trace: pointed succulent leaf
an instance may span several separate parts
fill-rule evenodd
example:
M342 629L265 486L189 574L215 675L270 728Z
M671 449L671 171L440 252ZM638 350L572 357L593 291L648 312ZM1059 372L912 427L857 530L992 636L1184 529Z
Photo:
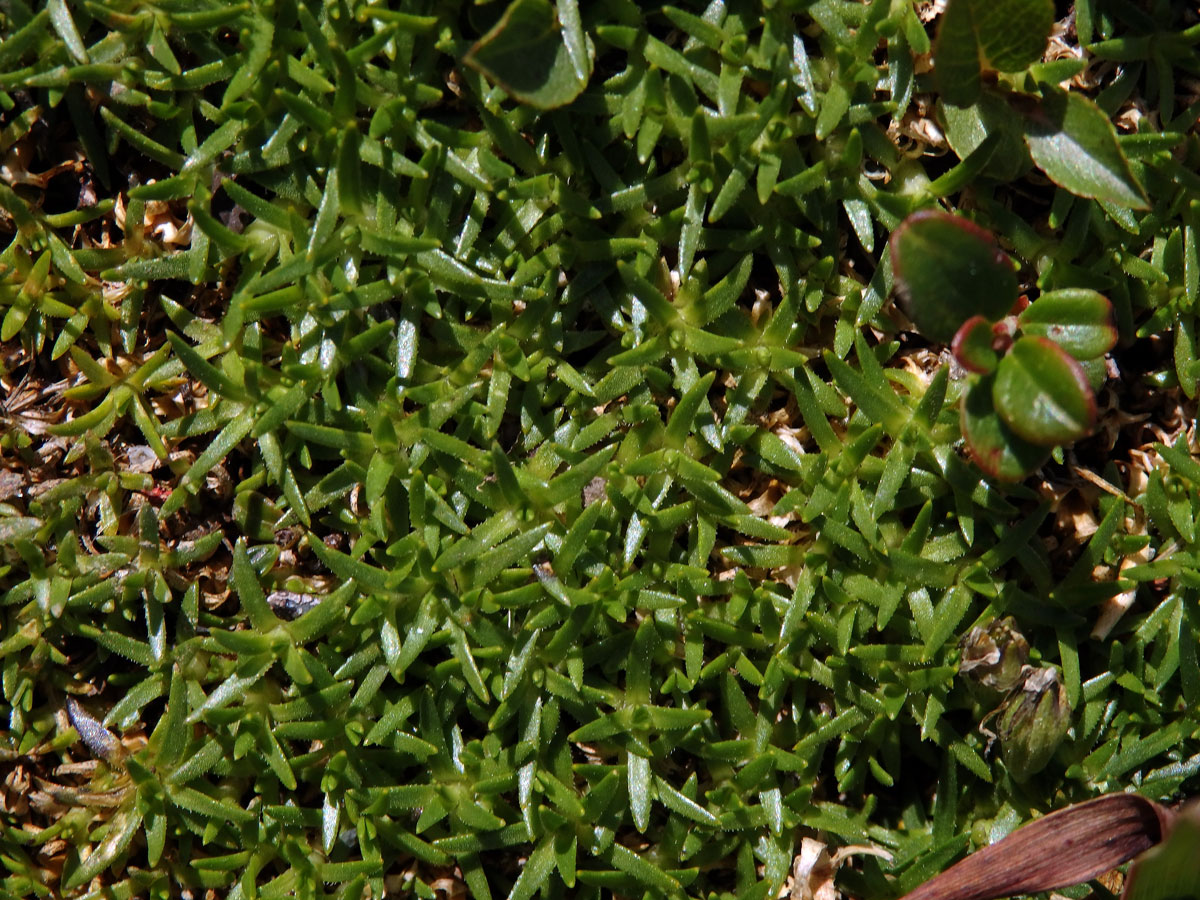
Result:
M1108 117L1094 102L1078 94L1053 91L1026 113L1025 137L1035 164L1056 184L1077 195L1136 209L1147 209L1148 203L1144 190L1133 174L1117 140L1115 129Z
M974 462L989 477L1007 481L1020 480L1033 472L1043 464L1049 456L1048 448L1029 443L1018 436L1005 424L996 411L992 397L996 375L988 375L972 384L964 398L961 411L961 427L967 448Z
M1020 315L1019 324L1023 333L1051 339L1078 360L1087 360L1102 356L1114 347L1118 337L1111 304L1104 296L1093 290L1082 288L1070 288L1045 293Z
M993 346L994 335L991 323L982 316L977 315L970 318L957 330L952 342L952 350L959 363L969 371L978 374L986 374L995 370L999 358Z
M1017 279L1011 263L989 231L963 218L938 211L921 211L907 218L892 235L889 245L899 298L905 311L922 334L935 341L950 342L959 328L967 319L977 315L991 321L998 320L1006 314L1017 298Z
M1023 337L1018 340L997 367L993 393L995 407L1006 424L1021 438L1035 444L1050 446L1071 442L1087 435L1095 424L1096 414L1095 397L1080 364L1056 343L1044 337Z

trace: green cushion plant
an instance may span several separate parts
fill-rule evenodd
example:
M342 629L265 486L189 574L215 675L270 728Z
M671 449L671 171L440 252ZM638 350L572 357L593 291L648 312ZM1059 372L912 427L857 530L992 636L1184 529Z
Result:
M1007 56L961 0L930 21L925 6L897 0L686 3L378 0L8 0L0 5L0 744L0 857L4 892L23 897L358 898L372 896L771 898L809 883L862 900L893 899L1026 821L1097 795L1130 790L1166 803L1200 785L1199 469L1189 407L1197 394L1200 287L1194 25L1185 4L1080 0L1056 37L1075 59L1049 59L1045 15L998 3L1023 28ZM1114 377L1097 389L1096 430L1024 482L991 479L962 452L962 395L986 427L1010 429L984 378L1044 379L1044 361L1090 354L1115 331ZM898 275L884 244L906 220L988 231L987 258L1019 260L958 343L962 358L993 373L953 379L939 356L970 316L901 329L890 303ZM1057 674L1032 708L1068 714L1026 740L1019 698L997 746L979 728L1003 699L975 690L959 636L1010 617L1026 639L1029 667ZM1077 425L1090 419L1081 391L1062 399ZM1037 299L1010 321L1020 292Z

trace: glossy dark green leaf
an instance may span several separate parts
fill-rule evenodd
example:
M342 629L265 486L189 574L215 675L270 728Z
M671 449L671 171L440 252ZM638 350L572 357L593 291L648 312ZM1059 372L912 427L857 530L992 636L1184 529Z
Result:
M1101 294L1093 290L1082 288L1070 288L1045 293L1022 312L1018 321L1023 333L1052 339L1077 360L1087 360L1102 356L1115 346L1118 336L1111 303Z
M513 0L494 27L473 46L463 61L493 80L517 99L541 109L560 107L573 101L587 86L592 65L587 39L579 28L577 14L563 23L554 6L546 0Z
M995 375L988 375L973 383L963 399L961 415L961 428L970 457L982 471L990 477L1006 481L1020 480L1038 469L1049 457L1049 449L1023 440L1007 426L996 411L992 400Z
M899 299L905 311L922 334L935 341L949 343L963 322L976 315L994 322L1005 315L1017 299L1017 280L1012 265L990 232L961 217L934 211L922 211L907 218L892 234L889 245Z
M1035 164L1055 183L1079 196L1093 198L1136 210L1149 207L1145 191L1133 174L1117 140L1115 129L1108 117L1094 102L1075 92L1050 91L1039 103L1033 104L1025 113L1025 137Z
M997 366L993 391L994 407L1012 431L1028 442L1044 446L1052 446L1076 440L1090 433L1096 421L1096 404L1093 392L1079 363L1055 342L1043 337L1021 337Z
M960 107L975 103L980 94L981 72L989 70L1006 72L1019 71L1041 59L1054 19L1053 0L948 0L940 22L933 50L935 73L944 98Z

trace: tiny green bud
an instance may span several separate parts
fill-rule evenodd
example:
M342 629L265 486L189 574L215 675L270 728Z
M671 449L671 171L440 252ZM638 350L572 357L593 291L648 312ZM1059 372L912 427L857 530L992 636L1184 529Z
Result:
M1048 666L1028 672L1023 685L1005 704L1000 714L999 729L1002 757L1010 773L1017 782L1023 782L1046 766L1065 736L1070 724L1070 708L1056 669Z

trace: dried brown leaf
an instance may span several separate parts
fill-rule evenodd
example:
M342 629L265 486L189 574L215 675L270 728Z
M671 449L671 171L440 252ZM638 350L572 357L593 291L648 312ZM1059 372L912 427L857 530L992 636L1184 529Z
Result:
M1175 815L1170 810L1137 794L1111 794L1058 811L1023 827L997 843L981 849L907 895L903 900L986 900L1047 891L1088 881L1138 855L1161 841Z

